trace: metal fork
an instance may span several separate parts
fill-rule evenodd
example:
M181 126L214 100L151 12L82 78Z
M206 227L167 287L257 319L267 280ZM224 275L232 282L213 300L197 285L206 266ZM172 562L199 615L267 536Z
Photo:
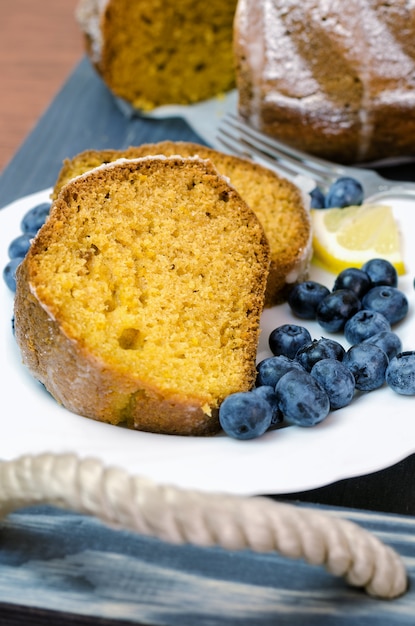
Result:
M392 181L384 178L373 170L356 167L344 166L315 157L293 148L252 128L238 116L231 113L223 117L217 129L217 139L223 146L234 154L250 158L273 167L281 174L300 184L304 188L309 191L316 186L326 190L335 179L345 176L353 177L361 183L363 187L366 201L372 201L384 198L415 198L415 183L409 182Z

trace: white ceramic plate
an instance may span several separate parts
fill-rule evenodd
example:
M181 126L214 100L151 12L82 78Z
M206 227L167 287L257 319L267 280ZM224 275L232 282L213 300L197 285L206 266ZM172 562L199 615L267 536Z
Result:
M243 494L281 494L312 489L340 479L368 473L390 466L415 451L415 398L399 396L387 388L356 397L350 406L333 413L322 423L311 429L291 427L269 433L257 440L242 442L221 435L211 438L192 438L156 435L132 431L96 422L73 414L60 407L30 375L22 364L11 330L13 296L1 279L0 290L0 325L1 419L0 458L11 459L22 454L48 452L74 452L83 457L92 456L135 473L147 476L157 481L187 488ZM392 203L404 237L407 275L400 279L400 287L409 297L410 309L407 319L396 329L403 342L404 349L415 349L414 289L415 249L409 239L415 231L415 207L412 202L396 201ZM37 203L48 200L49 189L18 200L0 211L0 268L8 261L7 250L10 241L20 233L20 221L25 212ZM278 325L294 320L286 304L264 312L262 323L263 329L258 355L260 359L270 355L267 348L269 332ZM311 275L331 287L335 277L312 267ZM317 324L311 322L308 326L313 337L319 337L324 334Z

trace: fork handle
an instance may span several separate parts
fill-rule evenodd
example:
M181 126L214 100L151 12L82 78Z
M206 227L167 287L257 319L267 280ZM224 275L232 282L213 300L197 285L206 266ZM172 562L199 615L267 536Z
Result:
M378 191L371 193L369 197L366 198L366 201L371 201L378 200L384 198L392 198L415 199L415 183L411 182L397 182L395 183L385 182L378 185Z

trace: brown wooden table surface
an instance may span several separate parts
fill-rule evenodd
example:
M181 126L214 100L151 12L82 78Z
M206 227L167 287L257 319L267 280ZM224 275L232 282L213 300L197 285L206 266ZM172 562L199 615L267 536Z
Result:
M0 172L2 171L56 94L83 53L82 37L74 13L78 0L0 0Z

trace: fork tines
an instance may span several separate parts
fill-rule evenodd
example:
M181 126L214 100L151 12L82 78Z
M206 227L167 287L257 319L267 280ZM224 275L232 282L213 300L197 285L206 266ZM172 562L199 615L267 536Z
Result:
M250 157L254 160L262 160L291 177L302 176L313 179L315 183L323 187L327 186L337 177L342 175L344 170L341 166L317 158L293 148L250 127L240 118L233 114L226 114L218 127L218 140L228 149L240 156Z
M297 183L303 190L310 191L317 185L323 189L328 188L333 181L342 176L353 177L361 183L365 192L365 202L374 202L382 199L399 198L413 199L415 195L415 183L411 181L387 180L375 170L369 168L369 164L357 166L349 166L337 164L305 153L289 146L251 127L241 118L234 114L229 113L223 117L218 129L217 139L232 153L241 156L249 157L253 160L268 166Z

